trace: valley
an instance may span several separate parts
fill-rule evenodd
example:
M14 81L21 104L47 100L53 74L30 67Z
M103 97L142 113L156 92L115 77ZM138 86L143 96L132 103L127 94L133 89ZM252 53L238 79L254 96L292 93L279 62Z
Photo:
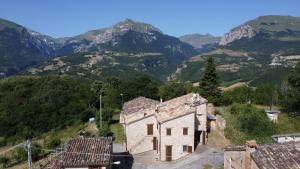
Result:
M299 110L300 52L300 17L272 15L258 17L240 24L221 36L193 33L176 37L168 34L153 25L129 19L125 19L109 26L84 32L75 36L54 38L8 20L0 19L0 156L1 168L24 168L26 164L27 152L18 145L25 146L24 140L32 140L34 165L50 166L52 151L57 157L57 151L68 140L79 138L107 139L109 151L114 145L124 153L129 153L120 157L129 158L129 167L144 168L167 167L178 168L187 167L194 168L199 165L204 168L214 167L221 169L224 155L223 148L230 144L243 145L247 140L255 139L258 144L272 144L272 135L300 132ZM162 138L179 145L173 153L179 153L172 158L172 147L166 144L158 149L158 140ZM267 109L281 111L276 122L270 120ZM139 156L139 152L151 156L151 160ZM165 163L161 160L171 161L175 159L179 161ZM166 150L165 156L157 153ZM161 132L161 127L166 127L166 132ZM135 148L127 150L127 144ZM182 119L190 115L190 119ZM168 139L174 137L184 139ZM177 132L176 127L180 127Z

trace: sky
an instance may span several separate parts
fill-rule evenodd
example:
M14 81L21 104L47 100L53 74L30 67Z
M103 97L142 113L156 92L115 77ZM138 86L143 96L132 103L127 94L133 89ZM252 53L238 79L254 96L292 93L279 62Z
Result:
M246 21L262 15L283 15L300 16L300 0L0 0L0 18L9 20L39 32L54 37L62 37L78 35L87 31L102 28L108 27L126 18L132 19L136 21L149 23L157 27L166 34L177 36L194 33L204 34L209 33L216 36L220 36Z

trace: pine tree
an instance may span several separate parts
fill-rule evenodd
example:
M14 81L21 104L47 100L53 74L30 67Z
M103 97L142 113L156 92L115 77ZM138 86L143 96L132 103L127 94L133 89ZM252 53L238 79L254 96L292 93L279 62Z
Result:
M208 99L209 102L216 104L218 104L220 100L221 94L221 92L219 88L220 83L219 81L219 77L216 70L216 66L212 57L209 57L205 66L205 68L204 73L200 82L199 88L199 92L201 96L207 99Z

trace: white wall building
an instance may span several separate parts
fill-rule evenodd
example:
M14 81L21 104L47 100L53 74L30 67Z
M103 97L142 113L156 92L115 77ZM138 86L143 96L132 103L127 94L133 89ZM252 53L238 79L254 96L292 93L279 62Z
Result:
M294 142L300 142L300 133L291 133L293 134L288 134L274 135L273 134L272 139L278 143Z
M169 161L178 159L188 154L193 152L198 143L205 144L207 140L207 100L195 93L191 93L165 102L160 102L143 97L139 97L130 101L125 103L120 117L120 123L122 123L124 127L126 136L125 147L132 154L136 154L152 150L156 150L158 159L164 161Z

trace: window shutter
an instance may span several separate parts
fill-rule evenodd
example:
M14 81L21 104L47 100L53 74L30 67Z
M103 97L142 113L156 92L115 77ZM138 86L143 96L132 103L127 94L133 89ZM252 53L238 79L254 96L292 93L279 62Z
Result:
M183 135L188 135L188 128L183 128Z
M166 131L166 135L170 136L171 134L171 128L167 128Z
M153 124L147 124L147 135L153 135Z

